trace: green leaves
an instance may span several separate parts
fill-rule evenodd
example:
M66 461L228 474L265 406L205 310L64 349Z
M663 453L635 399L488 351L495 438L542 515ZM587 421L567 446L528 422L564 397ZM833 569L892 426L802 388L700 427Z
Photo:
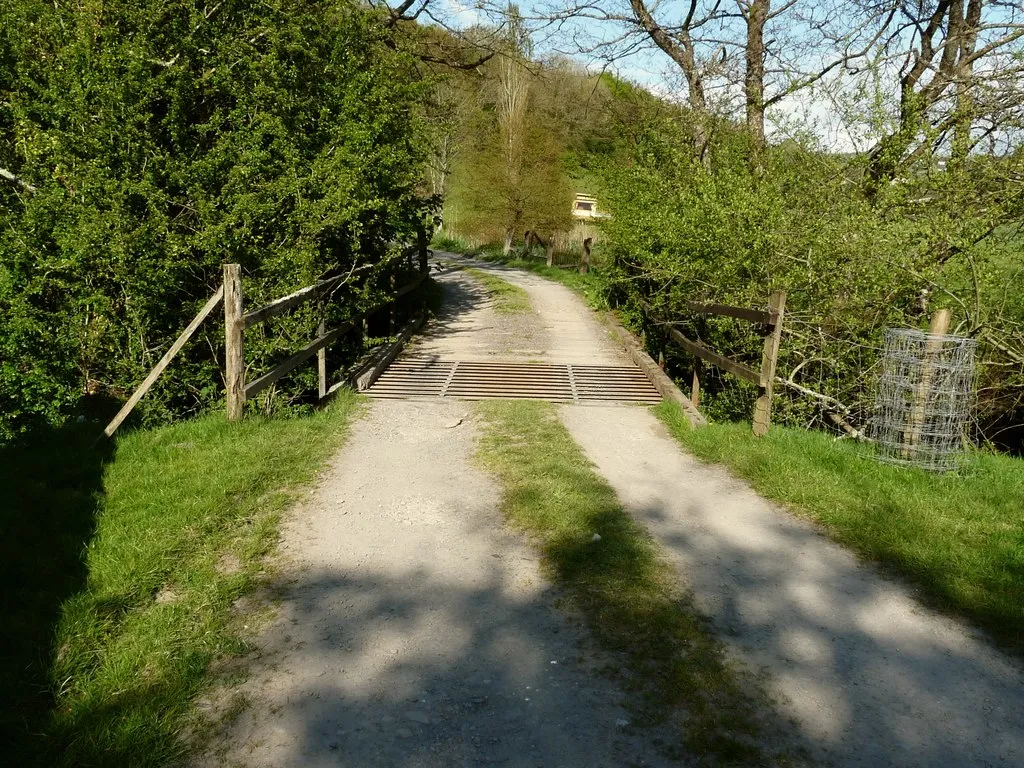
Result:
M235 0L205 6L179 0L78 6L18 0L0 12L0 164L39 188L31 196L0 180L0 357L8 366L40 370L46 394L34 395L7 378L0 382L0 437L39 419L53 420L88 389L120 394L135 384L220 281L220 264L236 260L245 268L247 300L255 302L291 291L331 270L385 257L388 242L408 236L423 207L415 191L423 169L423 128L415 110L424 91L409 58L388 46L377 14L346 0L312 3L284 0L256 4ZM174 378L160 382L145 403L151 415L194 410L212 403L209 384L218 380L218 334L210 333L211 345L191 345L176 364ZM273 348L255 343L248 350L254 366L263 365Z
M614 217L602 226L613 260L620 265L619 290L626 295L641 293L662 308L664 314L685 324L688 337L702 339L719 352L757 365L762 341L748 325L720 319L695 317L684 309L688 300L763 308L771 290L788 291L779 373L803 386L839 399L853 409L860 425L870 416L878 355L886 327L922 327L935 307L952 305L959 333L974 335L988 323L1008 335L1023 328L1024 312L1014 298L1021 294L1023 270L1011 266L1020 253L1020 233L1008 231L1005 222L1013 221L1012 164L978 160L967 175L920 173L887 188L870 201L861 192L859 161L806 150L792 142L767 149L763 174L749 172L742 136L725 124L719 128L709 164L694 160L684 133L685 114L660 116L650 112L645 121L635 116L629 125L637 142L606 165L604 183ZM995 347L983 353L981 424L1011 417L1024 391L1024 370ZM754 390L709 371L707 407L715 416L747 418ZM778 396L777 415L796 424L818 421L824 416L811 400ZM686 374L693 361L669 347L668 353ZM657 343L658 328L648 328L649 341Z

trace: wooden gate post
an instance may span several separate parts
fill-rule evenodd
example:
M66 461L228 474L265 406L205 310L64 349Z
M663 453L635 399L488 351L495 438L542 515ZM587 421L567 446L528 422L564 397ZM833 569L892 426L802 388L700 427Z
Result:
M583 240L582 247L582 255L579 267L579 274L588 274L590 269L593 239L589 237Z
M427 272L429 268L428 262L429 254L428 243L427 239L426 226L424 222L420 221L416 233L419 264L419 271L423 273Z
M242 419L245 399L244 384L244 331L242 321L243 298L240 264L223 264L224 276L225 350L225 375L227 410L228 421L237 421Z
M322 400L326 397L327 389L326 346L317 351L318 377L318 399ZM326 332L326 327L325 320L321 319L318 326L317 338L323 337ZM323 311L327 311L325 307Z
M915 391L909 421L909 429L904 435L901 457L907 459L913 459L917 447L921 440L934 371L935 358L942 347L942 338L948 333L951 317L950 309L943 308L935 311L931 317L927 340L925 344L923 366Z
M786 296L784 291L776 291L769 296L769 311L774 319L774 324L765 340L760 375L760 394L756 402L753 419L753 434L759 437L765 435L769 429L771 414L771 402L777 359L779 351Z

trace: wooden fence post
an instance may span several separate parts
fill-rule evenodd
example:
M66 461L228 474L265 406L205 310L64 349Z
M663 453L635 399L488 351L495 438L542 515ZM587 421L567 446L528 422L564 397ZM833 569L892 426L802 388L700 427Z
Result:
M699 407L700 397L700 378L703 373L703 364L700 358L695 357L694 362L691 393L691 402L695 408Z
M580 265L579 266L579 274L587 274L590 268L593 238L588 237L583 240L582 247L583 251Z
M326 348L325 346L317 352L318 372L318 400L323 400L327 392ZM326 332L326 327L325 320L321 319L318 326L317 338L323 337Z
M418 226L416 235L417 239L417 246L419 258L419 269L421 273L427 272L429 268L428 261L429 252L426 234L426 225L421 221Z
M230 422L242 419L245 399L244 386L244 331L242 321L243 298L240 264L224 264L225 355L225 374L227 409L227 417Z
M951 316L950 310L946 308L935 310L930 320L929 337L925 344L923 367L920 379L915 389L914 398L909 421L909 430L904 436L904 444L900 454L906 459L912 459L915 450L921 439L934 372L933 368L935 355L941 350L942 344L941 338L948 333Z
M786 296L785 292L778 291L772 293L769 298L769 311L775 319L774 325L765 340L760 377L760 395L756 402L753 419L753 433L760 437L767 433L770 424L771 412L771 400L773 392L773 383L780 343Z

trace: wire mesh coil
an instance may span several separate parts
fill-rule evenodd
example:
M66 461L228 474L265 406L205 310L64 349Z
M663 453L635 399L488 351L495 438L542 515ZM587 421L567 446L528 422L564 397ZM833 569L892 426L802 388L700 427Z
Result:
M917 467L936 472L956 471L970 441L970 427L975 398L974 385L974 359L977 344L974 340L955 336L929 334L913 329L888 329L882 359L882 374L878 383L872 423L872 435L876 442L878 460L893 464Z

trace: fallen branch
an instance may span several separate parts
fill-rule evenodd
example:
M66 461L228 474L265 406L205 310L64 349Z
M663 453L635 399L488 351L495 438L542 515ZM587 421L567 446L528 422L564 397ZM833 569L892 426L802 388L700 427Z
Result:
M4 168L0 167L0 177L4 178L19 187L31 193L35 193L38 188L23 180L11 172Z
M842 429L846 434L859 440L869 440L864 432L853 427L847 420L852 417L851 409L835 398L800 385L788 378L776 376L774 381L805 396L814 399L826 406L828 419Z

